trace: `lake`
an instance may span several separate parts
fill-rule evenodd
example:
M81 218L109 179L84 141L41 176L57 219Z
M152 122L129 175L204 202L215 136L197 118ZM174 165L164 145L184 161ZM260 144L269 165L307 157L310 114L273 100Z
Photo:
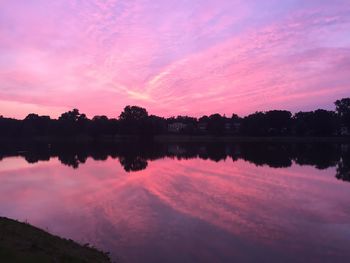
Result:
M127 144L63 144L17 143L1 145L0 154L0 215L27 222L59 236L75 240L83 244L88 243L100 249L110 252L113 259L122 262L344 262L350 261L350 146L346 144L237 143Z

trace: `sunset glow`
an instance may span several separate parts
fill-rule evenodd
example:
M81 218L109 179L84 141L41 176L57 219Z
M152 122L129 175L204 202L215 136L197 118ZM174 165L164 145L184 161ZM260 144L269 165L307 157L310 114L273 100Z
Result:
M180 115L199 116L216 112L228 115L235 113L243 115L259 110L284 109L295 111L319 108L333 109L333 102L350 94L350 0L287 0L283 1L233 0L194 0L190 1L158 0L64 0L58 1L36 0L0 1L0 115L22 118L31 112L57 117L61 113L72 108L78 108L89 116L104 114L116 118L126 105L138 105L146 108L150 113L163 116Z

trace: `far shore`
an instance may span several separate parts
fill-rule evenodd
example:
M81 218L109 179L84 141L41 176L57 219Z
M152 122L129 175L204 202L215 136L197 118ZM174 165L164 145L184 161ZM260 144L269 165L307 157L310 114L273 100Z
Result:
M158 135L146 137L142 137L134 135L125 135L105 136L93 137L84 135L80 136L54 137L56 136L22 137L18 138L14 137L0 137L0 142L4 142L8 143L15 142L26 142L49 143L55 143L59 142L66 143L123 143L146 142L168 143L187 142L189 143L194 142L265 142L298 143L350 143L350 136L344 137L339 136L329 137L312 137L284 136L286 137L278 136L223 136L201 135L182 135L174 134L168 135Z
M332 142L337 143L346 142L350 142L350 137L289 137L271 137L265 136L267 137L243 136L199 136L177 135L160 135L154 137L154 141L159 142L291 142L296 143L301 142L299 143L318 142Z

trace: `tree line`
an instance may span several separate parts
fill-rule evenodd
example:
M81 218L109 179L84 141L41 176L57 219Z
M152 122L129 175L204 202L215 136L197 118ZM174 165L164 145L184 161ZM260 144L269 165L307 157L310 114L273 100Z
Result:
M0 136L17 138L43 136L87 136L92 137L122 135L151 136L163 134L213 135L220 136L227 135L250 136L334 136L349 135L350 127L350 98L343 98L335 102L335 111L320 109L313 111L292 113L285 110L272 110L264 112L256 112L244 117L234 114L230 117L216 113L211 115L198 118L187 116L181 116L166 118L148 114L146 109L136 106L126 106L118 118L109 118L105 116L96 116L91 119L77 109L66 112L56 119L32 113L21 120L0 116Z

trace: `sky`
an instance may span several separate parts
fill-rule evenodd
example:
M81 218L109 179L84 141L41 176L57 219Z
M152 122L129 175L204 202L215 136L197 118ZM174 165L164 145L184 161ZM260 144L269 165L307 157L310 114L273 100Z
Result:
M294 112L319 108L332 109L334 100L350 96L350 0L144 0L59 0L55 1L39 0L0 0L0 115L22 118L31 112L54 117L75 107L90 117L98 114L116 118L126 105L137 105L146 108L149 113L167 117L179 115L201 116L213 113L246 115L253 112L274 109L285 109Z

